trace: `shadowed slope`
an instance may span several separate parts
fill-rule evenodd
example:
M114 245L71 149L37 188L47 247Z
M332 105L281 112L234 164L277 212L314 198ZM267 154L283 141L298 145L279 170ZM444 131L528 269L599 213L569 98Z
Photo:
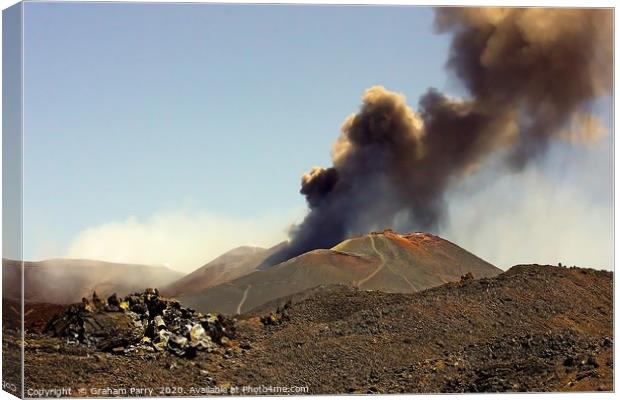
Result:
M172 296L187 295L199 292L213 286L227 282L248 274L256 270L257 266L267 258L283 246L283 242L268 249L250 246L244 246L236 248L225 253L189 274L181 278L165 287L161 288L161 293L167 296Z

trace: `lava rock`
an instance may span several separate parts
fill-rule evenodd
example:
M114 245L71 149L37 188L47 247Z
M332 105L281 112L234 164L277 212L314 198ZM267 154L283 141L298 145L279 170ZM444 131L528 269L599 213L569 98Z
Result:
M160 297L157 289L147 289L142 293L135 293L119 300L116 295L112 295L104 302L94 293L91 301L84 299L81 304L72 305L48 323L45 333L96 348L103 351L118 352L118 348L123 348L123 352L142 350L162 352L166 351L181 357L194 357L198 351L212 352L218 345L223 346L229 339L234 337L234 321L221 315L202 314L188 308L183 308L178 301Z

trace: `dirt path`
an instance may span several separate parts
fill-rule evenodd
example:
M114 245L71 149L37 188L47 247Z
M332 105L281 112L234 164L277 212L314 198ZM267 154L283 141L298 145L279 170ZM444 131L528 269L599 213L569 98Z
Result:
M374 236L370 233L368 236L371 242L371 245L374 251L379 257L381 261L380 265L370 274L358 282L357 285L359 287L377 274L380 270L384 268L386 263L386 260L383 254L380 253L377 248L374 240Z
M252 285L250 283L246 288L240 301L240 302L237 307L236 312L237 314L241 314L241 309L247 298L248 293Z
M403 279L412 289L414 292L418 290L414 285L405 275L398 271L393 270L392 268L388 267L389 270L396 275L397 275Z
M395 270L388 265L388 268L391 272L400 277L411 287L414 292L418 290L419 290L404 274L399 271ZM390 242L390 246L392 245Z

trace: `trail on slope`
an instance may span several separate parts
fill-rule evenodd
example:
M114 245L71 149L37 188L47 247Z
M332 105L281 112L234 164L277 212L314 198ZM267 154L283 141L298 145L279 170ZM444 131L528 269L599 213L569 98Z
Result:
M371 273L360 281L358 281L357 286L359 287L373 277L382 269L383 269L386 263L386 260L383 254L379 252L375 244L374 236L372 234L368 234L369 239L370 237L371 245L375 253L377 254L381 261L380 265Z
M396 275L400 277L412 288L414 292L418 290L416 288L414 285L405 275L398 271L396 271L393 269L389 267L388 268L389 270Z
M252 285L250 284L248 284L239 303L237 307L236 313L239 314L241 314L241 309L247 298L248 293Z
M393 273L399 276L400 277L411 287L414 292L418 290L410 280L402 273L392 268L388 265L388 269Z

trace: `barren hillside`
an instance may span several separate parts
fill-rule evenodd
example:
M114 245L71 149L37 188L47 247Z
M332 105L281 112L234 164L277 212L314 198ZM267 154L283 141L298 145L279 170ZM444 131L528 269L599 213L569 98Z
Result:
M322 285L341 284L368 290L380 290L386 292L410 293L460 279L462 275L470 273L475 277L486 277L498 275L501 270L452 243L439 237L424 233L401 235L388 230L357 237L345 241L332 248L311 251L280 264L192 294L178 296L181 301L204 312L242 313L271 301L298 293Z

